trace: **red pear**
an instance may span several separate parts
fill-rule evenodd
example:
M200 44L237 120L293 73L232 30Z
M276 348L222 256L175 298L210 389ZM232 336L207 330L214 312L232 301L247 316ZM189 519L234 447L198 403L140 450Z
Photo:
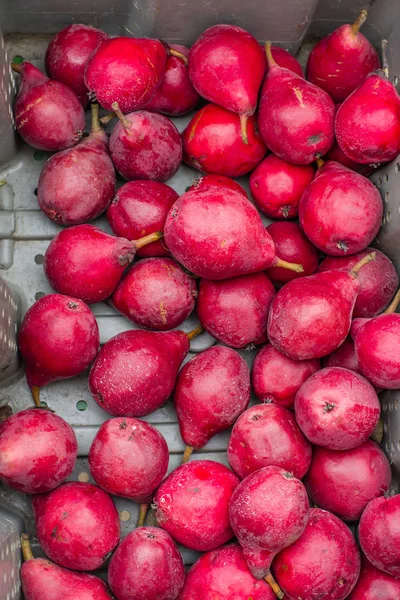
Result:
M355 346L351 336L348 336L340 346L330 354L323 359L323 367L342 367L350 370L362 375L360 366L356 356Z
M267 322L270 306L276 292L273 285L265 273L260 272L218 281L203 279L200 282L197 306L197 314L203 328L224 344L236 348L243 348L249 344L261 344L267 340Z
M199 101L199 96L192 85L189 76L188 68L181 58L171 55L167 59L164 75L162 81L155 94L146 106L146 110L158 112L171 116L181 116L195 109ZM176 50L184 56L188 57L190 49L185 46L175 44L171 44L170 49Z
M232 179L228 177L221 175L214 175L210 174L210 175L199 176L187 190L188 191L192 189L203 189L214 186L223 188L227 188L242 193L247 199L247 194L243 187L239 183Z
M342 151L353 161L363 164L378 164L395 159L400 151L400 97L396 89L388 78L388 72L385 56L386 41L383 45L384 61L384 68L368 75L364 81L341 105L337 113L335 123L335 133L338 144Z
M163 43L157 40L138 38L116 37L101 43L86 65L84 81L86 86L91 93L104 108L109 110L113 109L112 104L116 101L123 113L139 110L145 107L155 94L163 79L167 58L167 50Z
M118 513L111 498L97 486L87 483L69 482L46 494L34 496L32 499L38 539L47 556L61 566L77 570L95 570L102 566L119 542L120 536L120 527Z
M291 474L276 466L269 466L258 470L247 477L238 485L232 496L229 508L230 519L232 528L241 546L251 572L258 579L265 579L279 598L283 598L283 594L274 580L270 571L272 560L279 551L295 542L303 532L309 516L309 504L307 495L304 485Z
M249 117L246 123L247 144L241 138L240 120L238 115L214 104L209 104L204 107L193 117L182 134L183 152L183 159L186 164L205 173L216 174L235 178L247 174L255 168L265 156L266 148L258 132L254 115Z
M147 507L155 490L166 475L169 459L169 455L167 443L161 433L152 425L134 418L121 417L108 420L100 426L91 445L88 458L89 467L92 477L98 485L110 494L129 499L142 505L138 527L143 525L146 517Z
M180 552L167 532L155 527L141 527L129 533L116 550L110 562L108 573L109 584L113 592L119 600L143 600L147 599L168 600L175 600L183 586L185 578L185 568Z
M22 589L25 600L53 600L56 598L62 598L67 600L111 600L111 595L105 583L97 577L84 573L78 573L70 571L44 558L35 558L32 553L27 534L22 534L21 543L24 562L21 568L21 579Z
M368 560L377 568L397 578L400 578L400 533L398 525L400 517L400 495L389 496L385 495L370 501L366 507L361 517L358 530L359 541L362 549Z
M381 252L372 248L366 248L365 250L354 255L346 257L326 257L321 263L318 270L321 272L334 269L351 268L360 260L369 253L375 252L375 259L363 267L359 273L359 278L360 288L353 311L353 318L361 317L364 318L370 318L376 316L386 308L392 299L399 284L399 278L392 262ZM290 260L295 260L283 255L278 247L279 254L285 259ZM303 261L299 260L300 263L304 265Z
M326 511L315 508L310 510L310 516L304 532L294 544L280 552L274 561L273 566L274 573L278 582L285 594L284 598L288 600L315 600L322 598L329 600L344 600L355 586L360 570L360 556L356 543L350 530L340 519Z
M307 77L309 81L326 91L336 103L341 103L363 82L368 74L379 68L380 64L378 55L374 47L359 31L367 17L367 11L363 10L352 25L346 24L339 27L332 33L318 42L310 53L307 66Z
M249 181L251 194L258 209L267 216L273 219L292 219L297 217L298 213L298 206L303 193L313 179L316 171L312 165L294 165L272 154L270 154L260 163L252 173Z
M40 406L39 393L39 387L58 380L76 376L89 367L95 358L100 346L99 332L96 320L93 314L85 303L76 298L59 294L50 294L39 299L25 314L18 336L19 349L24 359L27 383L31 387L36 406Z
M89 386L93 397L100 407L110 414L116 416L137 417L149 414L162 406L172 393L180 366L189 349L191 339L200 332L200 328L187 334L183 331L155 332L138 330L122 332L109 340L102 347L91 370L89 378Z
M287 69L280 67L274 60L270 50L270 42L266 46L269 69L262 88L258 120L261 136L268 148L281 159L293 163L303 165L310 164L329 150L334 143L334 126L335 106L332 100L326 92Z
M256 209L241 193L226 188L210 187L205 189L191 190L180 197L169 212L165 225L165 240L171 252L177 260L194 274L207 279L220 280L259 271L273 265L284 266L299 271L303 270L300 265L291 265L280 260L276 255L273 241L266 230Z
M250 375L248 366L242 357L232 349L221 346L214 346L197 355L184 365L178 376L174 393L174 401L177 413L181 436L187 447L185 452L184 463L188 460L193 449L199 449L205 446L214 435L229 428L246 408L250 400Z
M260 351L253 362L251 374L252 384L255 394L260 402L272 402L289 409L293 408L296 393L307 379L321 368L320 361L316 359L310 360L293 360L280 352L271 345L267 344Z
M291 55L288 51L280 47L275 46L271 46L271 52L274 59L277 64L281 67L283 67L291 71L304 78L303 70L300 64L295 57ZM267 70L269 68L267 64Z
M0 424L0 479L7 484L17 490L30 494L47 492L55 488L71 475L76 460L78 447L75 434L71 426L60 417L47 410L28 409L12 415Z
M333 270L293 280L286 284L276 295L271 305L268 324L268 337L273 346L294 360L304 360L322 357L334 351L346 338L350 330L352 313L360 286L358 278L358 271L366 264L375 257L373 252L358 262L351 270Z
M349 600L398 600L400 597L400 580L393 577L379 570L375 567L363 556L360 576L355 587L352 592L347 598Z
M291 473L299 479L303 478L310 466L312 455L311 445L306 439L299 428L292 413L278 404L264 404L250 407L239 416L233 428L228 447L228 459L231 466L238 476L242 479L261 468L269 466L277 466Z
M384 313L372 319L357 319L353 321L351 334L355 342L356 357L363 375L375 386L386 389L398 389L400 385L400 314L394 312L398 305L400 298L400 289Z
M265 73L265 57L257 40L247 32L239 27L224 24L211 27L202 33L191 48L189 56L189 75L194 87L203 98L224 108L240 115L243 143L248 144L247 118L254 114L257 104L259 90Z
M239 482L238 478L225 466L217 462L205 460L200 460L184 464L173 471L160 485L154 497L154 502L156 506L156 516L159 526L170 534L177 542L197 551L206 551L213 550L224 544L234 536L229 520L228 507L232 494Z
M125 180L137 179L144 180L150 179L162 182L172 177L177 171L182 160L182 142L178 131L173 123L165 116L145 111L138 111L123 115L120 110L118 104L114 103L112 107L120 120L114 128L110 138L110 154L116 169Z
M145 180L129 182L119 188L107 211L107 217L113 231L118 236L132 240L154 233L163 231L166 218L170 209L179 196L172 188L161 182ZM143 257L160 256L170 256L163 240L159 240L137 249L137 256Z
M348 450L357 447L369 438L378 422L380 414L380 406L378 397L372 385L363 377L352 371L339 367L327 367L314 374L304 383L296 395L295 404L295 413L298 424L311 443L333 450Z
M213 551L203 554L187 573L184 586L177 600L221 600L242 600L248 598L254 600L274 600L276 597L269 586L265 582L255 579L248 567L242 551L238 545L231 544Z
M303 272L299 273L280 267L270 267L265 270L271 281L277 284L284 284L299 277L311 275L318 269L319 257L319 252L304 234L301 228L297 223L281 221L277 221L268 226L267 229L275 244L276 252L283 260L301 264L303 268Z
M197 293L195 280L186 273L177 262L169 258L148 258L140 261L134 265L123 278L116 289L112 297L112 303L118 311L131 321L144 328L160 331L170 330L180 325L194 309Z
M58 32L48 45L45 56L45 65L46 71L51 78L67 85L75 92L84 107L87 106L89 99L89 92L84 82L84 73L86 65L92 53L97 49L101 42L110 38L107 33L88 25L78 24L72 24Z
M114 194L116 178L114 168L108 152L108 138L106 133L101 129L98 117L98 104L92 104L92 126L90 136L85 138L75 147L53 155L46 163L40 175L37 191L37 198L40 207L50 219L63 225L77 225L93 220L106 209Z
M366 165L359 164L352 160L343 152L339 146L336 141L332 147L329 151L323 158L327 161L329 160L338 162L344 166L363 175L367 177L374 172L374 166Z
M364 250L377 234L382 222L383 206L380 194L376 187L368 179L336 162L330 161L319 169L314 180L306 189L299 204L299 219L304 232L314 245L327 254L334 256L342 256L355 253Z
M85 117L83 107L74 92L63 83L49 79L40 71L30 63L12 64L13 70L21 75L21 82L14 106L15 126L22 139L31 146L38 149L52 152L67 149L77 144L82 137L85 126Z
M133 259L137 248L160 239L162 234L154 233L137 240L131 241L113 236L92 225L78 225L59 232L53 239L46 251L44 262L44 271L51 286L59 293L69 294L75 298L79 298L90 304L104 300L112 294L120 281L126 267Z
M319 447L314 448L312 463L306 477L306 487L312 501L319 507L332 512L342 519L348 521L354 521L358 520L369 501L384 494L388 490L391 480L391 468L387 458L379 446L373 440L368 440L361 445L353 449L342 451L337 451Z

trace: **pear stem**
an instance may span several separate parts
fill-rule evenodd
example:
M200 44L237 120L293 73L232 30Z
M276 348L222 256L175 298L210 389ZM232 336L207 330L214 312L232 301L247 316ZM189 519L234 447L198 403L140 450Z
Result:
M133 240L132 243L135 247L137 249L159 240L163 237L163 232L154 232L137 240Z
M196 337L201 333L203 332L203 329L200 324L198 327L187 333L187 336L189 340L190 341Z
M137 524L137 527L143 527L145 524L148 511L149 505L148 503L141 503L140 506L139 516Z
M122 112L117 102L113 102L111 106L115 114L118 118L122 124L125 129L129 129L130 124L128 120Z
M21 74L22 72L22 64L12 63L11 62L11 67L14 72Z
M387 51L388 41L384 38L381 43L382 57L382 72L387 80L388 78L389 80L389 69L387 55Z
M35 385L31 387L31 392L34 403L37 408L41 408L40 394L40 390L39 386L35 386Z
M322 168L320 167L324 166L325 162L322 158L317 158L316 163L318 168Z
M269 571L267 575L263 578L268 584L277 597L281 600L285 597L284 596L283 592L270 571Z
M30 544L29 537L27 534L23 533L21 536L21 547L24 561L28 561L34 559L34 557Z
M244 114L240 114L240 122L241 136L242 140L245 145L248 145L247 127L248 117L248 116Z
M267 59L268 67L270 68L273 66L277 66L277 64L273 57L271 47L271 41L266 41L265 44L265 50Z
M291 263L279 258L279 257L275 256L275 258L271 266L275 267L279 267L288 269L298 273L304 272L304 268L301 264Z
M194 447L188 446L186 446L184 452L182 459L182 464L184 464L188 462L194 450Z
M368 13L366 10L362 10L356 20L351 26L351 31L355 36L359 31L359 30L363 25L367 19Z
M95 133L101 131L101 128L99 118L99 105L98 103L94 103L92 104L91 105L91 133Z
M184 63L187 68L188 65L188 58L182 53L170 47L169 48L169 54L174 57L181 59Z
M100 117L100 122L104 125L106 125L113 120L116 116L115 112L111 112L109 113L101 118Z
M360 269L367 264L376 258L376 253L372 252L361 259L350 271L352 275L357 275Z
M383 314L390 314L395 313L396 310L400 302L400 288L396 293L394 297L389 305Z

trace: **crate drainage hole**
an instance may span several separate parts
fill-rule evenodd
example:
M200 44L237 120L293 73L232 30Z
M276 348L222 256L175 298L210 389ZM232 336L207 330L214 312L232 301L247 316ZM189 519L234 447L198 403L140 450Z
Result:
M88 482L90 477L89 478L89 473L85 472L80 472L78 476L78 480L81 482Z
M79 411L85 411L87 408L87 402L83 400L77 402L76 406Z
M46 294L42 292L37 292L35 295L35 300L38 300L45 296Z
M124 510L119 513L120 520L123 522L126 522L130 520L131 516L131 513L129 512L130 511Z
M399 173L400 169L400 164L398 161L395 165L395 173Z
M385 173L384 178L387 183L389 181L389 177L388 173Z
M389 201L389 199L390 195L388 191L385 194L385 195L384 199L387 204Z
M40 265L43 264L44 260L44 256L41 254L37 254L34 259L36 264Z

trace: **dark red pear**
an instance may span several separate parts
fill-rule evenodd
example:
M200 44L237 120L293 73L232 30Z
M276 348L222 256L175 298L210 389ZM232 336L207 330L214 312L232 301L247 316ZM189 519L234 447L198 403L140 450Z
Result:
M269 69L263 84L258 117L258 123L262 139L270 150L281 159L296 164L304 165L312 163L319 157L327 153L333 144L334 140L334 127L335 105L329 95L324 91L293 72L279 66L275 61L271 53L270 42L266 42L266 47Z
M67 85L75 92L84 107L87 106L89 99L89 92L84 82L84 73L86 65L91 55L103 41L109 39L109 35L104 32L89 25L77 24L72 24L58 32L48 45L45 56L45 65L46 71L51 78Z
M53 600L58 597L67 600L76 600L79 596L79 600L111 600L112 597L105 582L93 575L70 571L44 558L35 558L32 552L27 534L21 534L21 545L24 562L21 568L21 583L25 600Z
M323 359L323 367L342 367L350 370L362 375L361 369L356 356L355 344L350 334L339 347Z
M284 593L284 598L289 600L325 598L331 600L344 600L356 584L360 570L360 556L355 539L349 528L336 516L326 511L315 508L310 510L310 516L305 530L295 543L281 551L275 559L273 565L273 570L276 578Z
M183 331L157 332L138 330L126 331L116 335L103 345L92 367L89 378L89 386L93 397L100 407L113 416L136 417L147 415L161 407L172 393L181 363L189 351L190 340L202 331L199 327L188 334Z
M266 273L273 283L280 285L284 284L296 278L311 275L317 271L319 260L319 252L311 242L306 237L299 224L285 221L277 221L267 227L267 231L271 236L275 244L277 255L287 261L301 264L304 272L298 273L279 267L270 267L266 269Z
M191 186L186 190L188 191L191 189L204 189L207 187L211 187L215 186L217 187L228 188L241 193L247 198L247 194L243 187L235 180L225 176L221 175L210 174L208 175L200 176L196 178Z
M347 24L342 25L329 35L318 42L310 53L307 66L307 77L309 81L323 89L331 96L335 103L341 103L363 82L368 74L379 68L380 64L378 54L370 42L360 33L360 29L365 22L368 14L366 10L362 10L355 22L351 25Z
M251 376L253 389L256 396L260 402L272 402L289 409L293 408L296 393L308 378L321 368L320 361L316 359L308 360L293 360L280 352L270 344L266 344L255 357L252 367Z
M82 137L85 126L85 117L83 108L76 94L66 85L58 81L51 80L30 63L25 62L21 64L12 64L13 70L21 75L21 82L15 102L14 109L15 126L22 139L31 146L38 149L53 152L67 149L77 144Z
M37 534L39 542L48 557L61 566L81 571L96 570L102 566L119 542L120 536L120 525L118 512L110 496L100 488L89 483L77 482L70 482L64 484L48 493L34 496L32 500Z
M28 409L12 415L0 424L0 479L13 488L26 493L33 494L47 492L55 488L71 475L77 457L78 445L74 431L70 425L60 417L47 410Z
M350 330L352 313L360 286L358 275L359 270L376 256L372 253L363 258L350 270L334 270L313 275L288 282L277 294L271 304L268 323L268 336L271 343L278 350L294 360L305 360L323 357L332 352L344 342Z
M380 193L370 180L334 161L329 161L320 167L314 179L306 189L299 204L299 219L304 232L314 245L327 254L333 256L344 256L362 251L372 242L379 230L382 222L383 205Z
M170 54L167 58L165 70L162 81L155 94L145 108L149 111L159 112L168 116L181 116L195 109L199 101L199 96L193 87L189 77L188 67L182 59ZM185 46L177 44L171 44L169 48L177 51L188 58L190 49Z
M168 533L159 528L153 527L140 527L129 533L115 551L109 565L108 576L110 586L113 592L119 600L143 600L147 599L168 600L175 600L184 583L185 577L185 569L182 557L176 545Z
M186 164L204 173L221 175L234 178L243 176L251 171L258 165L265 155L266 149L257 128L254 116L249 117L246 123L247 144L242 141L239 115L214 104L206 104L192 119L182 133L183 153L183 159Z
M84 78L86 86L103 108L113 110L112 104L116 101L124 114L144 108L155 94L163 79L167 58L167 46L158 40L139 38L117 37L102 42L92 55L86 66Z
M384 57L382 70L376 71L368 75L364 81L341 105L337 113L335 123L335 133L338 145L349 158L357 163L366 164L377 164L393 160L400 153L400 96L388 77L388 70L385 54L387 41L383 40L382 47Z
M254 114L257 104L259 90L265 73L265 57L257 40L246 31L236 26L223 24L211 27L202 33L191 48L189 56L189 75L193 85L199 94L208 101L215 103L228 110L240 115L242 136L243 142L247 145L247 118Z
M366 248L365 250L351 256L341 257L326 257L321 263L318 269L319 272L333 270L331 269L351 268L361 259L371 252L375 252L375 259L363 267L359 273L360 290L355 303L353 314L353 319L358 317L369 318L376 316L386 308L392 299L395 293L399 283L399 278L393 264L386 255L379 251L372 248ZM282 257L293 261L285 256ZM299 261L304 265L303 261Z
M112 161L108 153L108 135L101 129L98 117L98 104L92 104L92 125L90 135L83 139L76 147L65 150L54 155L46 162L39 179L37 191L37 198L40 207L50 219L63 225L76 225L89 222L99 216L108 206L114 194L116 178Z
M194 449L199 449L205 446L214 435L229 428L246 408L250 400L250 375L248 366L242 357L232 349L221 346L214 346L197 355L184 365L178 376L174 393L174 401L177 413L181 436L186 446L184 462L188 460Z
M120 280L127 265L133 260L136 249L160 239L163 235L158 232L133 241L113 236L92 225L78 225L59 232L53 239L46 251L44 262L44 271L51 286L59 293L69 294L75 298L80 298L89 304L105 300L114 292Z
M400 580L376 568L363 556L360 576L355 587L351 593L346 600L397 600L400 596Z
M238 417L231 434L227 451L229 463L238 476L242 479L261 468L269 466L277 466L293 474L297 479L302 479L310 467L312 455L312 447L299 428L292 412L276 404L269 403L250 407Z
M308 498L304 485L290 473L276 466L267 466L256 471L245 478L237 487L232 495L229 508L229 513L232 529L237 537L251 572L258 579L265 579L280 600L284 597L282 592L272 576L270 569L272 561L276 554L284 548L294 543L304 531L309 517L310 510Z
M303 69L297 59L291 54L286 50L280 47L276 46L271 46L271 52L274 59L277 64L281 67L283 67L293 72L302 77L304 77ZM268 64L267 67L268 70Z
M99 330L95 317L87 305L82 301L74 297L58 294L49 294L39 299L25 314L18 336L19 349L25 362L25 369L27 382L31 389L36 406L40 407L39 388L52 382L76 376L89 367L95 358L100 346Z
M271 303L276 293L273 285L264 272L259 272L217 281L204 279L200 281L197 304L197 314L203 328L220 341L225 344L234 348L243 348L251 344L259 345L267 341L267 321Z
M134 418L124 417L118 417L107 421L101 425L91 445L88 458L90 472L96 483L108 493L131 500L140 504L140 511L138 527L144 525L149 503L155 490L166 475L169 459L168 445L162 434L150 424Z
M169 212L165 225L165 240L173 256L185 267L195 274L206 279L220 280L259 271L271 266L284 266L298 272L302 272L302 266L287 263L276 256L273 240L267 232L255 207L240 192L220 187L211 187L203 189L190 190L179 198Z
M137 262L127 273L120 282L112 296L112 302L115 308L129 320L144 328L160 331L166 331L179 326L193 311L197 294L196 283L194 279L183 270L177 262L170 258L149 258Z
M172 121L165 116L143 110L123 115L117 103L113 103L112 107L118 117L119 121L113 130L110 139L110 155L117 171L128 181L134 179L145 180L149 179L163 182L172 177L178 169L182 159L182 142L178 131Z
M127 182L119 188L107 211L107 218L115 235L132 240L154 233L163 231L166 218L170 209L179 196L173 189L164 183L148 180ZM162 256L171 256L163 240L159 240L137 249L137 256L143 257Z
M344 166L365 176L365 177L369 177L374 171L374 165L363 165L352 160L343 152L339 146L336 141L328 153L323 157L326 161L330 160L338 162ZM338 107L341 105L337 105Z

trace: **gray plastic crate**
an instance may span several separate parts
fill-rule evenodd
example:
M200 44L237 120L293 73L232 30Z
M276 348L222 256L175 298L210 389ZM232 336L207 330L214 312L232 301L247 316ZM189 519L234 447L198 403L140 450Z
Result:
M188 0L179 2L175 0L99 0L95 3L84 0L78 3L71 0L40 0L24 2L20 0L3 0L0 4L0 96L0 278L0 355L0 415L6 404L14 413L31 405L31 397L17 356L15 334L18 322L25 311L35 300L51 291L43 272L43 256L50 240L60 229L39 211L35 194L39 174L48 155L34 150L15 139L11 106L15 90L14 78L9 67L10 58L18 54L42 69L45 49L52 34L72 23L92 24L114 35L159 37L171 43L191 44L204 29L217 23L232 23L247 29L261 42L268 39L298 55L303 64L315 38L325 35L343 23L353 22L361 9L369 9L369 19L362 32L378 47L382 38L389 39L389 62L391 79L397 85L400 75L400 2L396 0L250 0ZM79 457L71 480L90 481L87 459L88 450L99 425L110 417L92 400L87 385L87 373L79 377L50 385L42 389L41 398L74 427L79 443ZM0 484L0 600L19 598L19 534L23 529L35 537L30 498ZM372 178L382 193L386 215L376 244L394 261L400 272L400 158L374 174ZM384 448L392 462L397 486L397 471L400 467L400 392L386 391L381 394L384 424ZM173 406L171 402L146 418L164 434L170 449L170 471L179 464L183 447ZM102 344L117 333L134 327L104 302L92 307L98 321ZM192 460L206 458L226 463L227 432L212 439L202 453L194 453ZM115 498L124 535L134 528L138 514L138 506L127 500ZM199 173L183 165L169 183L178 193L182 193ZM212 346L216 341L206 333L191 343L191 355ZM181 548L187 565L195 560L197 553ZM193 314L182 327L188 332L197 322ZM182 130L191 117L174 119L178 129ZM242 355L250 366L255 352L242 351ZM109 231L105 217L95 223Z

